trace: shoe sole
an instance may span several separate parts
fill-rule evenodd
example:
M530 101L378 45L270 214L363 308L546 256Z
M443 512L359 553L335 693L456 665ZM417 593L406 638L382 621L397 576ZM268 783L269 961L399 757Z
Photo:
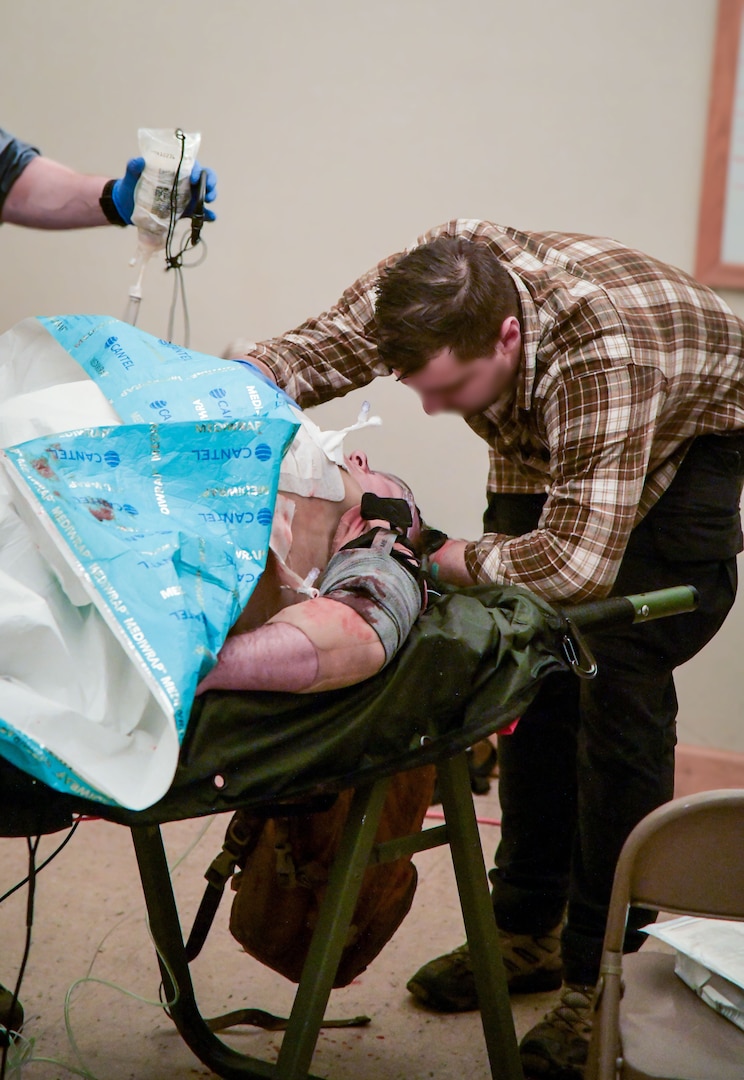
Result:
M407 983L407 990L420 1002L429 1008L439 1012L453 1012L474 1011L480 1008L476 996L455 1000L441 997L421 983L412 980ZM562 970L555 971L539 971L511 978L508 982L509 994L525 994L546 992L558 989L562 986Z
M479 1008L477 1000L470 998L455 1002L450 999L443 999L432 993L423 985L412 980L405 987L413 997L428 1008L438 1012L447 1013L474 1011Z

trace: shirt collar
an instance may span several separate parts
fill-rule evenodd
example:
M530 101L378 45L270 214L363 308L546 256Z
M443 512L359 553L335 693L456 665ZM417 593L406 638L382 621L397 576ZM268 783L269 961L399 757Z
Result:
M517 407L530 410L533 389L536 377L537 352L540 335L540 325L536 306L525 284L518 275L510 273L518 293L521 309L522 349L522 360L517 391Z
M536 377L536 367L537 351L540 334L540 326L536 307L528 290L520 278L515 274L509 271L518 294L521 310L522 355L519 366L513 394L507 394L495 402L483 414L493 422L501 420L515 409L529 411L531 407L532 394Z

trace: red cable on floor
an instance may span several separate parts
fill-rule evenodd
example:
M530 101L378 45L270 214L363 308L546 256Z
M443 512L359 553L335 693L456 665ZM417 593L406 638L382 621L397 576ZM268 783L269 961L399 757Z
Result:
M500 827L501 823L500 820L489 818L476 817L477 823L481 825L487 825ZM430 811L425 814L425 819L438 820L446 820L442 811Z

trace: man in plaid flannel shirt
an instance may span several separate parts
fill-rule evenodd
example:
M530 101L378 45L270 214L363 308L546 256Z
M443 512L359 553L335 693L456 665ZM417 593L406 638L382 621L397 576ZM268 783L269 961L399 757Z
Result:
M549 601L568 602L692 583L701 594L698 611L635 627L592 633L588 639L600 670L592 682L561 674L548 678L513 734L499 739L502 834L493 872L493 901L511 989L520 993L563 987L559 1002L521 1042L522 1061L529 1076L581 1077L585 1060L606 914L617 855L633 825L673 794L676 702L672 670L698 652L720 627L736 596L736 555L742 548L739 504L744 474L744 325L715 294L680 271L608 239L557 233L529 233L483 221L455 220L428 232L408 251L389 257L351 286L333 308L281 337L252 346L246 352L306 409L390 373L420 393L425 412L456 411L489 446L490 466L484 536L472 542L448 539L433 557L442 578L460 586L492 581L522 584ZM424 966L408 983L410 992L442 1012L478 1008L466 944ZM638 949L646 912L629 923L625 948Z

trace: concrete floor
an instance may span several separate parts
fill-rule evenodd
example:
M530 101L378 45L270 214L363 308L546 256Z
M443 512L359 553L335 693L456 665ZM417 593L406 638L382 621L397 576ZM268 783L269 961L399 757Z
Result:
M57 1080L75 1073L97 1080L187 1080L214 1075L193 1056L157 1003L159 975L146 924L141 888L128 829L105 822L83 822L70 843L38 878L32 947L21 994L26 1013L24 1063L5 1075L31 1080ZM462 1080L486 1080L490 1076L478 1013L441 1016L418 1007L405 989L406 980L423 962L463 942L463 926L448 848L416 854L419 884L413 907L395 936L369 968L350 987L332 992L327 1016L348 1017L363 1013L373 1018L368 1027L322 1031L312 1066L313 1074L335 1080ZM247 957L227 930L230 895L225 896L206 947L192 968L202 1014L212 1016L247 1005L287 1015L295 986ZM188 931L204 887L203 873L221 845L229 816L170 824L164 832L170 863L180 860L172 876L182 919ZM25 888L0 905L0 981L12 987L23 951L26 896ZM496 784L489 793L475 798L485 861L490 867L499 832ZM26 874L27 852L24 839L1 839L0 844L0 894ZM557 995L543 994L513 999L515 1024L519 1036L540 1019ZM272 1058L282 1036L244 1028L227 1039L243 1052ZM37 863L53 850L64 834L42 838Z

